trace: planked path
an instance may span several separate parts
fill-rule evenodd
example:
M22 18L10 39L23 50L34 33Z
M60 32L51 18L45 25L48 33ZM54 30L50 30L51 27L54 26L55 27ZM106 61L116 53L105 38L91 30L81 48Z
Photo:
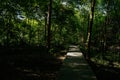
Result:
M78 47L79 46L71 45L69 48L69 50L66 56L66 59L64 60L62 68L61 68L59 73L58 76L57 80L97 80L95 76L95 75L92 70L88 64L85 60L82 53L80 51Z

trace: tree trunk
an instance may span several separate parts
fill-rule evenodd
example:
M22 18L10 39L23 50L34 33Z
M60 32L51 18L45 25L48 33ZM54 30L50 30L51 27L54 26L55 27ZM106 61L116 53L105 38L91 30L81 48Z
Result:
M46 42L47 44L47 14L45 12L45 29L44 27L45 31L44 34L45 32L44 36L45 34L44 38L45 42L45 46L47 46Z
M47 36L47 45L48 51L50 51L51 45L51 19L52 7L52 0L50 0L49 4L48 9L47 22L48 35Z
M91 7L90 16L89 20L90 18L88 28L87 41L87 50L86 59L89 60L90 60L90 52L91 40L92 29L93 23L94 13L95 1L96 0L91 0Z

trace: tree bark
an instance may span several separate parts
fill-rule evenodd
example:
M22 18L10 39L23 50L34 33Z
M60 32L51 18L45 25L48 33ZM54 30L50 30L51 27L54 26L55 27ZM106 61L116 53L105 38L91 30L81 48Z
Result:
M47 14L45 12L45 29L44 27L45 31L44 34L45 32L44 36L45 34L44 38L45 42L45 46L47 46Z
M49 1L48 9L47 22L47 27L48 31L47 35L48 33L47 38L47 43L48 53L50 51L51 45L51 19L52 7L52 0Z
M90 60L90 53L91 41L92 28L93 24L94 13L95 1L97 0L91 0L91 8L90 15L88 28L87 41L87 50L86 59L89 60Z

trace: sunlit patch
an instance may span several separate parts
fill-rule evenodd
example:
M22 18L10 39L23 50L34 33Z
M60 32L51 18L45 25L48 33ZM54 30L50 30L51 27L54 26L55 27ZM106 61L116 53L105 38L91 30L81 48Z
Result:
M21 20L25 20L25 16L21 15L17 15L17 18Z
M60 56L59 58L58 56L58 59L63 60L67 57L64 56Z
M80 52L69 52L68 51L67 56L71 56L76 57L82 56L82 53Z
M63 5L67 5L67 2L62 2Z

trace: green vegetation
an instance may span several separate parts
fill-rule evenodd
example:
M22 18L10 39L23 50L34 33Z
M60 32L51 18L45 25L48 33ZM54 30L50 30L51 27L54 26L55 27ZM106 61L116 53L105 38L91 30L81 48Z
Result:
M80 48L83 52L86 59L87 60L92 64L96 65L96 67L101 68L98 66L102 66L103 70L109 69L110 68L115 69L119 70L116 73L119 74L120 62L120 24L119 26L120 20L119 21L120 15L120 6L119 8L120 1L118 0L0 0L0 54L5 56L6 54L9 55L17 54L21 55L30 54L41 54L38 56L43 56L50 55L54 56L61 55L60 51L63 50L67 50L69 44L75 44L80 45ZM61 53L64 54L66 53ZM110 71L113 72L115 71Z

